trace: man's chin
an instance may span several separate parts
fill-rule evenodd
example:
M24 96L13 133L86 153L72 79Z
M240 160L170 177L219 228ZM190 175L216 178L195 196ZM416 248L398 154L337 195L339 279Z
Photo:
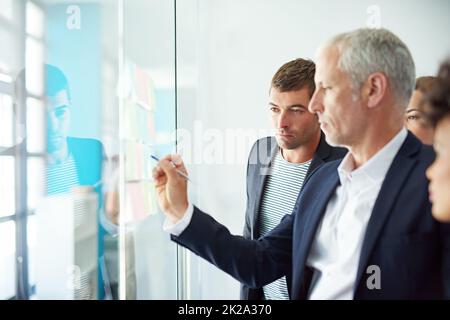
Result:
M279 138L280 137L276 137L277 143L280 148L286 150L292 150L298 148L300 145L301 144L296 141L297 142L290 142L290 143L284 140Z
M50 153L60 150L63 146L64 138L59 138L53 138L49 139L47 146L47 151Z
M447 206L443 205L439 206L434 200L434 203L432 205L432 214L433 216L436 220L441 222L448 223L450 222L450 205Z
M340 139L337 139L329 134L327 135L326 131L325 133L324 131L325 137L325 139L328 144L333 147L341 147L345 148L345 145L338 140Z

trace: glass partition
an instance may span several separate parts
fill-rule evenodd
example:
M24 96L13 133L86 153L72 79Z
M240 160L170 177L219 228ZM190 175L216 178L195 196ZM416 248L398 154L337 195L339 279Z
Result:
M177 299L177 247L162 230L163 216L156 203L151 172L155 164L150 155L161 156L175 149L175 56L174 1L104 0L77 2L62 0L0 0L0 39L11 48L0 52L0 237L0 299Z
M124 164L121 174L122 183L121 212L125 213L120 216L121 228L121 251L124 255L121 271L121 295L129 299L177 299L177 255L176 246L162 229L163 217L157 205L151 173L155 163L151 156L161 157L175 150L176 107L175 74L175 22L174 1L158 0L133 0L123 2L123 39L120 65L123 82L121 108L121 159Z

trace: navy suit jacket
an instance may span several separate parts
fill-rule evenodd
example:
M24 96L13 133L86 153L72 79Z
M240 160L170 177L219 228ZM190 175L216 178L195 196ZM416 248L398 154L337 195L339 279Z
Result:
M377 198L364 236L354 290L354 299L450 299L450 225L440 223L433 219L427 191L428 182L425 176L425 169L433 162L434 154L431 148L421 143L409 132L407 137L393 161L384 180ZM311 174L302 189L292 215L287 215L278 226L267 235L257 240L250 240L231 235L227 229L208 215L195 208L191 223L178 237L172 236L173 240L201 256L246 285L257 288L273 281L291 272L292 276L291 291L291 299L304 299L308 297L313 271L305 266L312 244L328 203L340 182L337 173L339 160L324 164ZM372 274L366 270L371 265L379 266L381 273L381 289L369 289L366 282Z
M278 151L279 147L275 137L266 137L258 140L253 146L250 152L247 168L247 176L246 180L247 190L247 202L243 234L244 238L251 239L257 239L260 237L259 232L259 228L261 221L259 220L260 212L260 207L273 159ZM318 167L324 163L340 159L348 152L346 148L332 147L328 145L322 131L320 140L307 173L305 179ZM264 297L262 288L255 289L242 284L240 295L241 299L250 300L260 300ZM291 275L286 275L288 290L290 293Z

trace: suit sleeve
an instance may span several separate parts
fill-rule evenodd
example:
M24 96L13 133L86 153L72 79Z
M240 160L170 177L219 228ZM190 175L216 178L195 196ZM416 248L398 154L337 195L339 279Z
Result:
M191 222L179 237L172 236L172 240L187 248L199 256L205 259L233 277L240 282L252 288L259 288L279 278L287 273L291 267L292 227L295 216L287 215L277 227L264 237L257 240L249 240L242 237L231 235L227 228L199 209L195 207Z
M253 227L252 216L253 212L252 211L251 204L252 198L249 191L249 186L252 181L252 171L254 165L251 167L252 160L257 152L258 148L257 148L259 140L255 142L250 151L247 163L246 178L246 207L244 223L243 236L246 239L253 239L252 225ZM262 294L261 290L257 289L252 289L245 285L241 283L240 288L240 299L243 300L255 299L257 300L261 299Z
M257 148L257 146L256 148L258 142L256 142L251 149L247 163L246 178L246 209L244 226L243 233L243 237L247 239L251 239L252 235L251 229L252 221L251 223L250 200L249 192L250 174L250 162L253 156L254 152L256 152Z

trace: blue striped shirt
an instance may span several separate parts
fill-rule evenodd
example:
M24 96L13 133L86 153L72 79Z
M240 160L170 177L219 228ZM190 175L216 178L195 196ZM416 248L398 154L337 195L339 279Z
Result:
M259 235L264 236L280 223L281 219L287 214L291 214L312 160L302 163L290 163L283 159L280 151L278 151L273 161L267 181L261 203L258 223ZM289 297L285 276L263 287L265 300L287 300Z
M67 160L61 163L51 164L46 167L46 189L47 195L61 194L70 192L72 188L79 185L76 166L73 156L70 155Z

